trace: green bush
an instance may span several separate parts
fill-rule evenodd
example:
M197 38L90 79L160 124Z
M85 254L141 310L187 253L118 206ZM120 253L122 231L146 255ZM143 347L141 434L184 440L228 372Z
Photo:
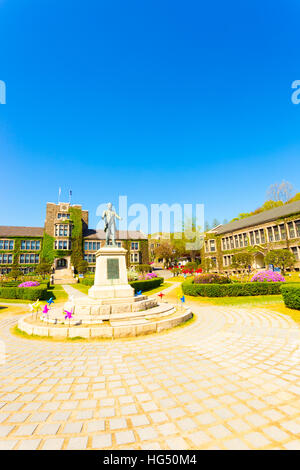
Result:
M151 290L156 288L163 284L164 280L164 279L160 277L148 280L143 280L133 281L129 283L134 289L135 293L141 290L143 292Z
M188 280L182 284L182 289L185 295L209 297L231 297L246 296L269 295L277 295L281 293L280 289L282 284L277 282L273 283L270 282L266 283L243 283L221 284L196 284L192 281Z
M4 287L0 286L0 298L5 299L15 299L30 300L34 301L38 299L43 300L47 298L47 285L41 285L37 287L28 287L24 288L12 287Z
M194 282L196 284L226 284L231 283L231 279L227 276L214 273L203 273L196 276L195 275Z
M3 287L17 287L23 282L27 282L25 281L2 281L4 282L0 282L0 288ZM48 280L45 280L41 281L37 281L40 282L40 286L36 286L39 287L45 287L49 288L50 284L50 281Z
M295 287L283 285L281 288L281 291L285 305L290 308L300 310L300 287Z
M148 280L141 280L133 281L129 282L129 286L130 285L134 288L135 292L142 290L142 292L148 291L158 287L163 283L164 279L159 277L160 278L155 278ZM80 279L80 283L84 285L91 286L94 284L94 278L83 278L85 279Z
M91 286L95 285L94 284L94 278L86 278L80 279L79 277L79 282L84 285Z
M150 265L146 264L137 264L139 265L135 265L134 268L137 273L145 273L152 272L152 267Z

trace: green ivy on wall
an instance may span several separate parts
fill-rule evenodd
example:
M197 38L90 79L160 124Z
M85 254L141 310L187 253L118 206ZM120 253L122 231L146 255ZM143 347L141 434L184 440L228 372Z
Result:
M53 263L55 257L54 242L54 237L51 236L44 232L43 242L43 246L41 256L45 261Z
M83 248L82 225L82 213L81 209L73 207L69 208L70 217L72 220L73 225L72 232L72 243L71 262L76 270L78 266L83 260Z

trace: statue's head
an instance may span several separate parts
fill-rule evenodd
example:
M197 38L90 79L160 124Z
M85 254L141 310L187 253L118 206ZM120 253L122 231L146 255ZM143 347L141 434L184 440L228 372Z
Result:
M112 204L110 201L107 205L108 209L111 210L112 208Z

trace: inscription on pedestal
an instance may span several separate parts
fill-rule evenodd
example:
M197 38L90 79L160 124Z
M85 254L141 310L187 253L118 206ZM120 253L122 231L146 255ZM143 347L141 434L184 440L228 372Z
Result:
M119 260L114 258L108 258L107 261L107 278L108 280L119 279Z

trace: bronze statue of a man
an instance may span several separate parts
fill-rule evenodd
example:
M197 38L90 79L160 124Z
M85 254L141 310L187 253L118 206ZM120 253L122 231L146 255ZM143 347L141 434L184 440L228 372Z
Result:
M107 205L107 209L105 210L104 211L102 215L102 219L104 219L104 230L106 234L106 246L110 245L109 244L109 240L111 240L111 243L114 247L116 244L115 236L116 232L116 223L115 219L122 220L120 216L114 211L112 207L112 203L108 203Z

